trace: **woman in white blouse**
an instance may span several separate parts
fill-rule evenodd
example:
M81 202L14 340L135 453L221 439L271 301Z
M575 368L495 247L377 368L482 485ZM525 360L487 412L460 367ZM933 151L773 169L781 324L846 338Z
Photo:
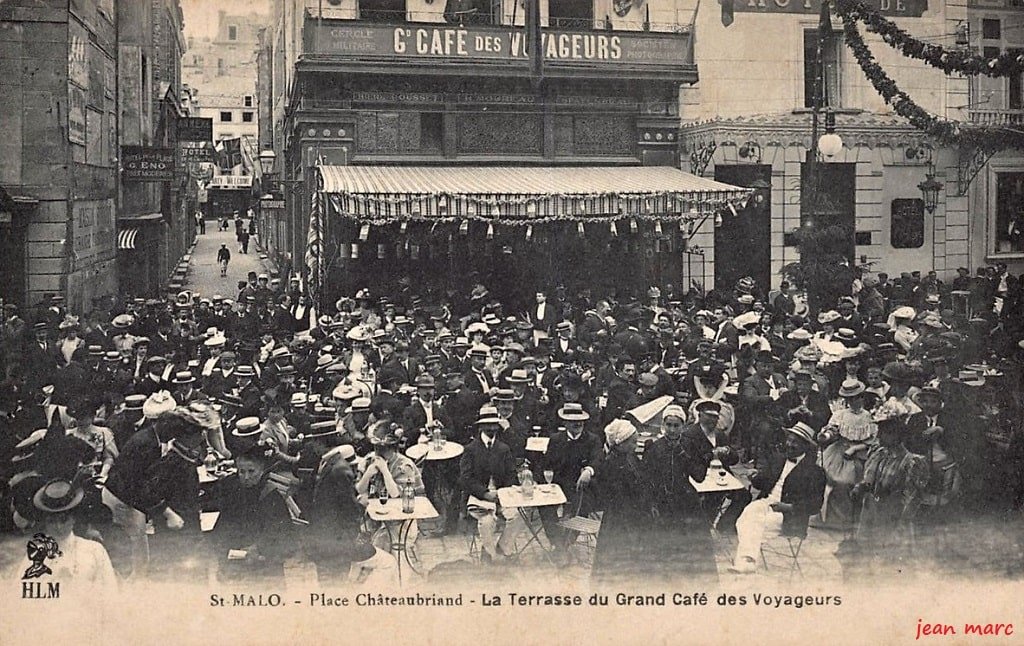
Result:
M854 509L848 492L860 481L869 445L875 438L877 427L870 412L864 408L865 385L858 380L848 378L840 385L839 394L845 405L834 413L819 435L818 440L824 448L822 455L822 464L827 480L824 503L821 512L821 518L824 523L834 527L847 528L854 522Z

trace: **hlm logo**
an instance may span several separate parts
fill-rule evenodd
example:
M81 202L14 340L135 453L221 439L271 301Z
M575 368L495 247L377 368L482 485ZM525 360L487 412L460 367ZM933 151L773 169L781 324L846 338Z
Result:
M46 561L61 557L62 553L56 540L42 533L37 533L27 543L27 555L31 564L22 575L22 599L55 599L60 597L60 582L53 582L29 581L43 576L52 575L52 570L46 565Z

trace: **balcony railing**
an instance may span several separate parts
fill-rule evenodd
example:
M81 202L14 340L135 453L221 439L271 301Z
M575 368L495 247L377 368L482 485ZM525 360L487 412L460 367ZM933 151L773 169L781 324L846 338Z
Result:
M970 109L969 114L970 122L978 125L999 126L1024 126L1024 109Z

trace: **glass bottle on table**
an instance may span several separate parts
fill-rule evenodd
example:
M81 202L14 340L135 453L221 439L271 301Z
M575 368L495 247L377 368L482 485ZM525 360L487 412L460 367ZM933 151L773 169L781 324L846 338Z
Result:
M203 465L208 475L213 476L217 470L219 463L219 459L217 453L211 448L209 448L203 461Z
M528 460L524 462L519 474L520 489L524 498L533 498L535 484L532 472Z
M386 505L389 499L389 496L386 485L383 481L383 478L381 478L381 482L379 483L377 492L378 496L378 501L382 507Z
M411 479L407 479L402 488L401 496L402 504L402 513L411 514L414 509L414 505L415 495L413 485Z

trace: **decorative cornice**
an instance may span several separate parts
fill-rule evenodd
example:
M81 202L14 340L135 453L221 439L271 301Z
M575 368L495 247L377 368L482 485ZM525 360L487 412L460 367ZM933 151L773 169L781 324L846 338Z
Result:
M700 147L712 138L720 145L739 145L752 140L762 147L799 147L806 148L810 146L812 116L810 111L791 111L782 113L749 115L726 118L718 118L684 123L680 128L680 143L685 148ZM848 146L883 147L897 148L914 147L930 142L932 138L919 131L897 115L862 112L836 112L836 131L841 135Z

